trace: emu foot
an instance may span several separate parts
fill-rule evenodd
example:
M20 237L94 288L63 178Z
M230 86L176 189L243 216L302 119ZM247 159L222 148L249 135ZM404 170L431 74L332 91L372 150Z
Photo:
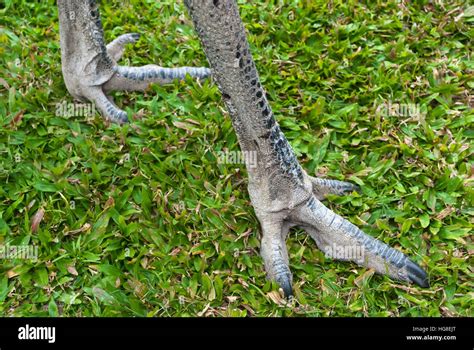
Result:
M285 241L290 228L297 226L307 231L316 242L319 248L328 255L338 259L352 261L398 280L417 283L422 286L428 286L427 275L421 268L402 253L367 235L355 226L324 206L320 201L329 193L340 194L357 189L354 185L344 182L319 179L308 176L298 162L296 156L274 117L264 90L261 85L246 36L246 32L240 17L237 2L233 0L186 0L185 3L190 13L212 69L214 77L229 112L243 152L254 152L256 163L246 162L249 179L248 188L251 201L262 228L261 253L268 277L279 284L287 296L292 294L292 277L288 262L288 255Z
M80 2L73 0L58 0L63 78L67 88L73 97L79 100L93 102L104 118L116 123L124 123L128 121L127 113L119 108L114 102L109 93L113 91L144 91L151 83L165 84L177 79L184 79L187 74L196 78L207 78L210 74L210 69L202 67L191 67L165 68L153 64L140 67L119 66L116 62L122 57L126 45L136 43L139 39L139 34L133 33L121 35L106 46L104 41L98 6L95 0Z
M122 123L128 121L126 113L117 108L109 94L112 91L145 91L151 84L156 83L161 85L172 82L174 80L184 80L187 74L194 78L203 79L208 77L211 73L210 69L203 67L187 67L167 68L151 64L146 66L136 67L114 65L114 73L110 79L102 85L102 90L107 96L108 102L102 99L95 99L96 104L104 101L104 105L97 105L104 116L114 122ZM141 35L134 33L128 33L120 36L107 45L107 53L115 63L120 59L123 54L125 44L137 42Z
M401 252L366 234L354 225L329 209L321 201L326 194L342 194L359 189L354 185L346 182L314 178L305 174L304 186L286 183L284 187L294 189L283 198L277 193L272 196L277 200L262 202L258 198L269 197L259 192L258 188L265 186L253 184L248 187L254 204L262 229L261 254L264 260L268 278L277 282L287 296L292 295L292 276L289 266L288 255L285 241L290 228L296 226L305 230L315 241L318 247L324 252L326 256L340 260L351 261L359 265L374 269L377 273L386 274L392 278L425 287L429 286L426 272ZM282 205L282 200L289 200L290 205ZM266 202L270 205L261 205Z
M97 78L88 76L87 79L83 79L82 73L79 69L73 72L73 76L66 79L69 81L73 80L78 86L74 88L74 91L80 91L83 93L76 97L94 102L103 117L111 121L119 124L128 122L128 118L127 113L119 108L114 102L110 94L113 91L143 91L149 87L152 83L163 84L169 83L175 80L183 80L188 73L191 77L202 79L210 76L210 69L203 67L188 67L166 68L151 64L139 67L120 66L116 63L123 56L125 45L133 43L139 40L140 35L135 33L128 33L120 36L107 45L106 50L106 55L109 56L112 62L112 75L99 71L103 68L99 66L95 68L97 76L110 75L110 78L100 84L96 84ZM110 68L104 67L105 72ZM91 79L94 84L89 84Z

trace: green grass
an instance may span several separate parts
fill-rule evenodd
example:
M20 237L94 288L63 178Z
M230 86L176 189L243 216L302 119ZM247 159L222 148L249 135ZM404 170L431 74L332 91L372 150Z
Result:
M241 3L241 13L247 28L256 63L276 116L308 174L352 181L362 186L362 194L330 198L327 205L372 235L408 254L429 272L431 286L428 290L400 283L352 264L327 259L303 231L292 231L288 243L296 299L291 305L282 302L276 285L266 281L259 250L259 227L246 190L247 175L243 164L217 164L219 150L239 151L235 133L216 86L208 80L201 85L191 80L166 86L155 86L143 94L115 94L118 104L138 117L124 127L106 125L100 117L57 117L55 104L71 101L61 76L57 10L53 0L39 2L6 0L0 8L0 245L37 245L39 260L0 260L0 316L182 316L186 315L267 316L473 316L473 189L473 64L472 60L474 9L463 2L353 1L289 1L266 4ZM183 4L172 1L114 1L101 3L101 13L107 41L126 32L144 33L137 45L129 47L122 63L137 65L155 63L165 66L208 65ZM382 114L379 107L386 103L422 105L423 118ZM42 208L45 214L36 233L31 230L32 217Z

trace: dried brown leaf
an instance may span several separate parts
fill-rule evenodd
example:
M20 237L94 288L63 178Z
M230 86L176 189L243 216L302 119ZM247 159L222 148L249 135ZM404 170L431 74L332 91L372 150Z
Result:
M71 274L75 276L78 276L78 273L75 267L73 266L68 266L67 269L67 271Z
M283 304L284 300L278 291L272 291L268 293L267 294L267 295L275 304L279 305Z
M31 221L31 230L33 233L36 232L44 216L44 214L45 212L43 208L40 208L33 217Z
M9 270L8 272L7 270L7 276L9 279L15 277L19 275L18 273L13 270Z

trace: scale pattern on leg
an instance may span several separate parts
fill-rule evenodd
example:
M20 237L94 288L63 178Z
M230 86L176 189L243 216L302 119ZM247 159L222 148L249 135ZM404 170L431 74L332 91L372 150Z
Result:
M128 79L140 81L150 80L164 84L176 80L183 80L188 75L195 78L205 78L209 76L211 72L210 69L203 67L181 67L173 68L161 67L153 65L149 65L144 67L137 67L117 66L117 72L118 74Z
M234 1L184 0L187 6L213 72L213 77L217 83L222 93L223 99L230 113L234 128L238 135L241 148L243 152L258 152L258 159L259 167L269 166L274 163L273 169L300 186L304 183L304 172L299 164L291 147L275 119L263 88L260 82L257 70L251 54L244 27L240 18L238 9Z
M289 266L289 262L287 249L285 241L288 230L287 226L280 222L262 221L261 255L264 262L268 278L277 282L283 290L285 295L288 296L292 295L292 275Z
M312 236L324 252L334 244L341 246L359 247L363 248L364 258L362 262L352 258L342 260L351 260L361 265L370 267L375 269L378 273L390 275L392 278L415 283L423 287L428 287L428 282L427 275L420 267L401 252L370 236L365 233L356 226L324 206L320 201L313 197L306 204L296 215L299 221L303 222L303 226Z
M96 87L91 89L91 93L88 98L95 103L96 107L100 111L102 116L111 121L115 123L122 124L128 122L128 117L126 112L117 107L113 101L104 93L100 87Z
M210 69L202 67L190 67L168 68L161 67L154 65L148 65L140 67L116 66L116 73L108 83L104 84L104 91L144 91L153 83L162 84L166 84L178 79L183 80L188 73L192 77L202 79L208 77L211 73Z

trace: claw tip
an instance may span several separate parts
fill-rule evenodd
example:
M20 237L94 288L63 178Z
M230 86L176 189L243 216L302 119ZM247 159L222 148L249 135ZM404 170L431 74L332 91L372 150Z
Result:
M291 282L292 281L286 278L282 278L277 281L279 285L283 291L285 297L288 298L292 297L293 296L293 292Z
M408 273L408 277L411 282L414 283L423 288L428 288L429 286L429 282L427 273L417 264L409 260L406 267Z

